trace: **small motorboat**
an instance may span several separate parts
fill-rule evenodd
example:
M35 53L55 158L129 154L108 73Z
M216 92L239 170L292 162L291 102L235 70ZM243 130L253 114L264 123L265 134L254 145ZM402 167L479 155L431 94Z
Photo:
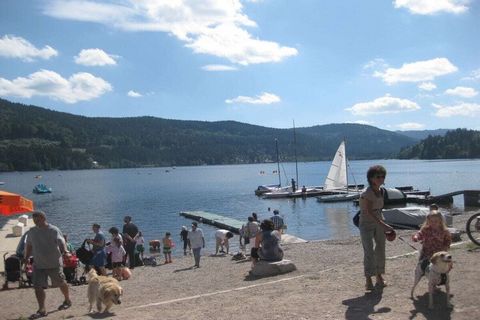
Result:
M389 224L395 228L404 229L414 229L418 230L425 220L427 215L430 211L428 207L402 207L404 208L399 208L383 209L382 211L384 218L385 223ZM447 226L451 228L453 220L453 216L445 212L441 212Z
M50 193L52 192L52 188L47 187L45 184L39 184L35 186L33 190L33 193L40 194Z
M352 192L347 193L343 193L328 195L324 195L316 197L318 202L337 202L352 201L359 198L360 196L360 190L359 192L351 193Z

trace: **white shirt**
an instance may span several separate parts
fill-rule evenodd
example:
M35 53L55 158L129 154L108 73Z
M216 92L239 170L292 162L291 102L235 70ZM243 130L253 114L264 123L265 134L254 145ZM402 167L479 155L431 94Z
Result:
M199 228L197 228L194 232L193 230L188 232L188 239L190 240L191 248L193 249L197 248L201 248L203 245L203 231Z
M224 240L226 239L226 235L229 231L228 230L220 229L215 232L215 236L217 239Z

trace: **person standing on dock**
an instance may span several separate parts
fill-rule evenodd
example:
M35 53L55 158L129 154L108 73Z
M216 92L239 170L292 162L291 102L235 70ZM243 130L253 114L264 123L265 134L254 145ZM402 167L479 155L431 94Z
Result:
M361 212L359 222L360 233L364 254L364 275L366 279L365 289L369 291L375 290L374 288L371 277L376 276L376 280L377 286L382 287L387 286L382 276L385 272L385 247L386 237L385 233L393 231L393 228L384 222L382 211L384 204L384 196L381 187L384 183L386 173L386 169L382 166L376 165L369 168L367 175L369 186L361 195L359 203Z
M69 255L70 253L67 249L61 232L56 226L52 225L47 222L45 213L42 211L34 211L32 217L35 224L29 231L29 235L27 238L24 258L25 262L30 256L34 255L33 283L35 294L39 307L36 313L32 314L30 318L34 319L47 316L45 304L46 295L45 290L48 286L48 278L50 278L53 287L59 287L64 297L64 302L57 308L61 310L69 308L72 304L69 294L69 288L65 280L62 265L62 255Z
M125 249L127 253L129 262L129 268L134 270L135 264L135 252L136 242L134 238L138 234L139 230L135 224L131 222L132 218L129 216L125 216L124 219L123 234L123 238L125 246Z
M188 237L189 245L192 250L194 257L195 264L194 267L199 269L200 265L201 249L206 247L205 246L205 242L203 232L199 227L198 229L198 223L194 221L193 223L192 221L192 230L188 232Z

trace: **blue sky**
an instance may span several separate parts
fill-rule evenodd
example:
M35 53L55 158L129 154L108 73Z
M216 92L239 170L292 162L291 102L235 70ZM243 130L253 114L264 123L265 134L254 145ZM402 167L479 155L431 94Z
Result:
M152 116L172 119L213 121L232 120L276 128L290 128L294 119L297 127L348 122L363 123L390 130L457 128L480 129L480 3L473 0L394 0L388 1L354 0L348 1L288 0L112 0L108 1L60 0L2 0L0 4L0 98L80 115L110 117Z

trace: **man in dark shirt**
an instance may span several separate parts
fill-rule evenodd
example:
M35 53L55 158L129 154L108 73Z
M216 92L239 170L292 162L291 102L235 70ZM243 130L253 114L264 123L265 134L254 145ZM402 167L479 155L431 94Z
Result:
M127 253L129 260L129 267L130 269L134 269L135 265L135 250L136 242L134 238L138 233L138 229L136 225L131 222L132 218L129 216L125 216L124 219L124 223L122 234L123 232L123 237L125 246L125 250Z

